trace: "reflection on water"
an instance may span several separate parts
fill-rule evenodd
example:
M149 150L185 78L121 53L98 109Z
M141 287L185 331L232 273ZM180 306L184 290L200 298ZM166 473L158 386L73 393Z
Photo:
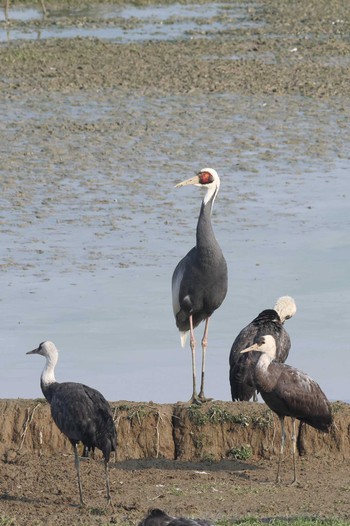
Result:
M347 332L350 291L348 278L349 244L349 193L350 189L348 149L349 121L346 106L291 97L235 97L230 95L184 96L157 98L83 92L75 95L49 94L35 102L31 96L0 102L0 112L8 141L0 146L0 155L7 159L6 173L2 173L0 199L2 240L0 314L2 322L1 343L3 349L0 397L39 397L39 380L43 360L28 360L24 353L45 339L53 339L62 353L56 378L83 381L102 390L109 399L150 400L166 402L189 399L191 388L190 349L182 349L172 315L170 281L175 264L193 244L202 193L197 187L174 189L174 185L208 164L216 167L223 180L213 213L213 225L229 266L229 293L223 305L214 315L210 327L207 370L207 394L219 399L229 400L228 355L234 336L262 309L272 306L282 293L294 296L299 310L294 318L287 322L293 345L289 361L318 380L330 398L348 399L349 358ZM196 333L200 342L201 328Z

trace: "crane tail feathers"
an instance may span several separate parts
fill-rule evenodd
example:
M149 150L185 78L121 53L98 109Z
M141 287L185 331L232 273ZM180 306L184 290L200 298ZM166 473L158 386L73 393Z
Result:
M187 337L189 331L182 331L180 332L180 336L181 344L182 348L184 348L186 343Z

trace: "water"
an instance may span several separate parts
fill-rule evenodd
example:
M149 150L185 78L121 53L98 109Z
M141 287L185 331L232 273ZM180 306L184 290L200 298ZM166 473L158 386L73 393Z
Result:
M27 8L11 8L9 14L11 25L0 28L0 42L37 39L87 37L105 39L123 43L150 40L170 40L180 38L191 38L195 36L214 35L219 31L231 28L256 27L256 23L250 21L244 5L234 6L225 3L200 5L188 5L182 4L141 6L93 5L78 9L51 11L43 26L39 22L43 16L39 9ZM0 11L0 23L5 21L4 13ZM98 27L95 20L99 20Z
M7 142L0 145L0 154L7 164L0 168L1 272L0 300L2 363L0 375L0 398L40 397L39 378L44 362L41 357L24 355L46 338L54 341L61 352L56 379L82 381L101 390L108 399L165 402L186 401L191 395L190 348L182 349L172 314L170 285L172 272L179 259L192 247L202 193L196 186L177 189L173 186L207 164L217 168L223 182L213 212L213 225L229 266L229 293L222 307L214 314L210 325L206 385L207 396L229 401L228 358L231 345L237 333L263 309L273 306L278 296L288 294L295 298L299 312L285 324L294 344L288 362L315 377L330 399L349 400L348 375L350 362L347 335L350 290L348 276L350 162L348 152L349 120L341 104L288 97L260 98L227 95L162 97L116 96L112 93L41 96L40 103L27 95L20 100L0 102L1 125L6 132ZM202 327L195 332L200 342Z

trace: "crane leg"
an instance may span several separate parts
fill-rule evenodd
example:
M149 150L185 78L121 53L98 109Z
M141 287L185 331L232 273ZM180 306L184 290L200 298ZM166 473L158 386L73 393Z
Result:
M196 342L194 334L193 322L192 315L189 316L190 328L190 344L192 360L192 375L193 389L192 396L190 400L191 403L197 403L199 402L198 397L196 391L196 369L195 356Z
M4 5L4 13L6 22L8 22L8 14L9 4L9 0L5 0Z
M45 15L47 15L47 10L45 5L44 0L41 0L41 4L43 13Z
M284 416L279 416L279 418L281 426L281 445L279 457L278 462L276 481L277 484L281 482L280 471L281 461L283 456L284 450L285 438L286 436L284 424Z
M200 391L198 396L201 401L204 402L210 400L205 397L204 392L204 383L205 371L206 355L208 336L208 329L209 321L210 317L208 317L205 322L205 327L203 336L201 344L202 344L202 359L201 380L201 384Z
M77 473L78 483L80 499L80 503L82 507L83 506L85 505L83 498L82 487L80 475L80 464L78 451L77 446L77 444L73 444L74 449L75 461L75 465Z
M105 472L106 488L107 504L107 508L110 504L113 510L113 504L111 500L110 490L109 473L109 466L107 461L105 459Z
M292 485L297 485L298 483L296 472L296 444L297 438L296 433L295 422L295 418L292 418L292 447L293 467L293 478Z

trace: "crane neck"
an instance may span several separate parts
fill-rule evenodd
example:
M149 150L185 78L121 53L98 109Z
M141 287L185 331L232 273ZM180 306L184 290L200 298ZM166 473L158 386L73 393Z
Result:
M55 376L54 372L57 361L57 356L55 355L50 355L46 356L46 363L41 375L41 388L46 387L56 382Z
M270 387L269 386L269 382L268 369L270 365L273 360L273 358L264 352L263 352L259 358L255 368L255 373L254 371L256 383L260 389L262 389L265 391L269 391Z
M265 371L269 368L268 367L273 360L273 358L265 352L262 352L260 356L256 366L259 370Z
M218 186L213 189L208 189L208 191L202 202L201 208L198 220L197 229L197 247L204 246L214 242L217 243L215 237L211 221L211 215L214 201L218 192Z

